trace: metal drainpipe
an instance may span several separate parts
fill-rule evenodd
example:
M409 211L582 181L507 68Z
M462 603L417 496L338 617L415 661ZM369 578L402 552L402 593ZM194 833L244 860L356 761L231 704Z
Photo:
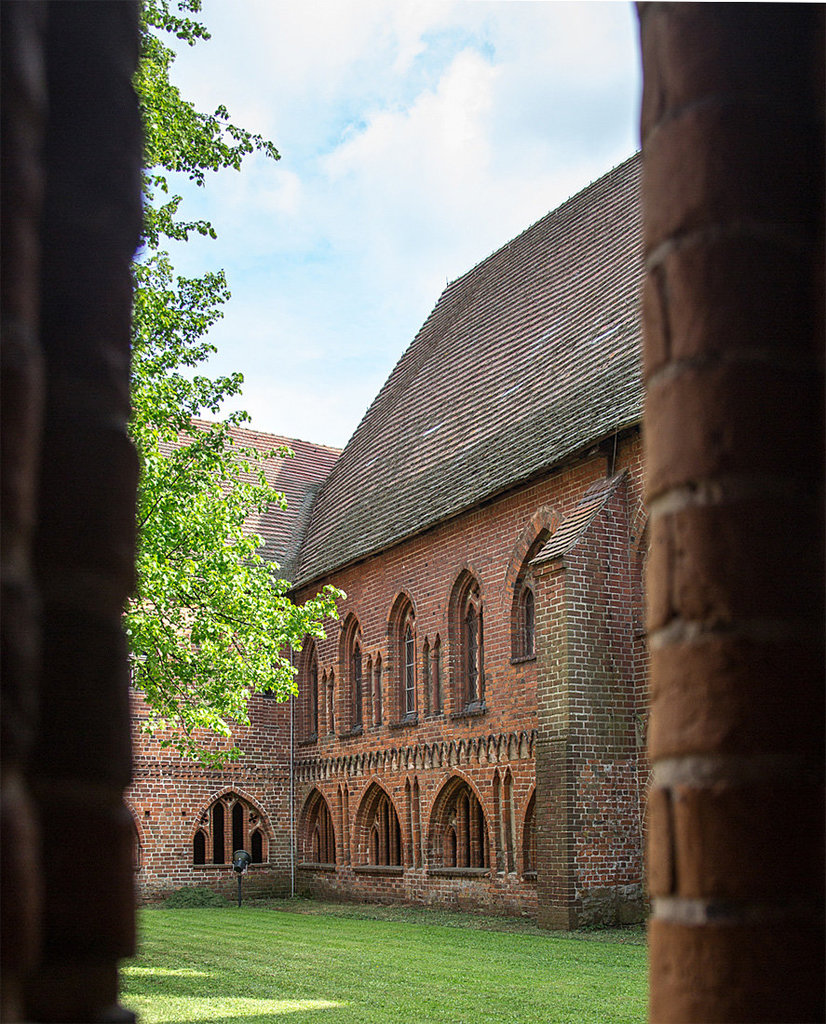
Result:
M290 755L289 778L289 809L290 831L290 872L291 888L290 892L291 898L295 898L295 848L294 825L294 718L295 696L290 696ZM291 647L290 652L290 662L292 667L294 655Z

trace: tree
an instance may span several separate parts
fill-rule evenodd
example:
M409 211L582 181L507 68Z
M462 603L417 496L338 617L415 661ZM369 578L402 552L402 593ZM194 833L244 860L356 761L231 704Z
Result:
M234 413L220 422L192 424L204 409L217 416L224 400L241 392L241 374L211 379L193 372L216 350L204 337L230 296L222 271L194 279L175 276L168 254L161 249L163 239L187 240L191 232L216 237L210 222L178 220L180 197L170 194L169 172L183 173L202 187L208 171L240 167L246 155L258 150L278 160L273 143L232 124L223 106L210 116L197 111L168 80L175 54L158 33L170 33L191 46L210 36L202 25L188 16L199 12L201 0L179 0L173 12L167 0L145 0L142 15L142 55L135 82L145 125L144 248L135 265L131 434L139 456L137 590L126 611L125 625L132 658L134 683L150 708L146 728L161 732L161 743L217 767L242 754L231 742L232 723L248 723L248 700L254 692L268 691L282 700L296 691L289 651L300 649L304 636L323 637L322 619L336 615L337 591L329 587L300 607L288 598L289 585L259 553L262 539L244 529L249 515L284 501L266 485L258 452L238 445L231 429L249 419L245 413Z

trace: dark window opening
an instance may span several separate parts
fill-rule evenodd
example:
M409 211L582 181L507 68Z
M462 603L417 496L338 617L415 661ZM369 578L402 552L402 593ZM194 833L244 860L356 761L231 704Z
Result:
M520 651L522 657L535 657L535 601L533 591L530 587L524 587L520 604Z
M462 783L453 790L440 816L441 841L434 846L437 850L441 848L444 866L460 868L486 868L490 866L487 824L482 806L474 793L466 783Z
M466 685L466 699L469 704L478 699L478 670L479 622L475 607L471 605L467 610L465 621L466 667L465 675Z
M374 719L375 725L380 726L382 723L382 707L381 666L381 658L377 656L374 672L374 692L373 696L374 704Z
M238 850L244 849L244 807L240 802L236 801L232 809L232 845L233 853Z
M415 641L412 627L408 621L404 634L405 670L405 715L413 715L416 709L415 694Z
M353 710L353 728L361 727L363 723L362 686L362 656L360 644L356 643L353 650L352 659Z
M432 655L432 674L433 696L432 706L435 713L440 713L442 709L441 663L440 639L437 635L434 645Z
M213 805L212 818L213 844L213 863L217 864L221 864L225 863L224 822L224 805L220 800Z
M336 864L335 840L332 817L325 799L318 794L316 803L309 815L308 825L309 841L305 847L305 858L315 863L326 864Z
M382 794L375 807L372 820L369 824L368 864L384 866L402 866L402 840L399 819L394 806L386 794Z
M256 828L252 833L250 839L250 852L253 863L263 863L263 843L261 831Z

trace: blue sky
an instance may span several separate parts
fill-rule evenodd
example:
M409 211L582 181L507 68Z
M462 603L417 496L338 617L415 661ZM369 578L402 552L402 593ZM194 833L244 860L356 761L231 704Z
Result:
M639 67L636 18L630 3L457 0L205 0L202 16L214 38L178 55L172 79L201 110L226 104L234 122L272 139L282 155L278 162L252 157L240 173L228 171L209 178L201 191L181 182L182 214L209 217L218 231L218 241L195 239L171 251L177 271L193 275L224 267L233 296L209 338L219 347L208 372L242 371L246 381L240 406L250 412L255 429L342 447L446 285L581 188L630 155L638 147Z

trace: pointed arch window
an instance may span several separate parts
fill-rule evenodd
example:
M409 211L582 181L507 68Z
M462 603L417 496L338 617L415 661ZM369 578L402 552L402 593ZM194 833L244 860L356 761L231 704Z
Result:
M390 619L390 633L394 656L394 699L395 710L394 725L415 724L418 719L418 698L417 689L419 669L417 662L418 641L414 608L410 599L406 594L402 594L396 599Z
M319 711L318 705L319 693L319 684L318 661L314 650L310 666L310 724L311 736L318 738Z
M435 868L484 870L490 868L490 858L488 828L484 810L477 796L466 781L455 777L446 784L436 801L432 829L432 854Z
M336 848L333 818L327 801L318 790L314 790L308 798L304 806L299 833L300 851L301 862L333 866L336 862Z
M326 802L320 806L317 820L312 833L312 848L313 860L318 863L326 863L335 864L336 856L332 818Z
M238 800L233 804L232 811L232 847L231 851L232 855L237 851L245 848L244 844L245 836L245 808Z
M363 729L364 713L363 691L364 683L363 660L363 645L360 625L356 617L351 613L346 618L342 633L339 650L339 658L342 675L340 706L343 712L343 720L339 724L339 735L345 736L361 733Z
M525 582L519 594L517 616L517 656L525 659L534 658L536 654L535 637L535 600L533 588L530 582Z
M300 656L297 679L298 687L297 712L297 738L300 743L309 743L317 740L319 727L319 673L317 652L314 640L308 637L304 642Z
M356 640L353 645L351 660L352 700L352 729L359 729L363 728L363 688L362 653L360 641Z
M358 864L376 867L401 867L403 863L402 833L398 814L392 800L382 788L373 783L365 795L356 821L357 852Z
M483 608L479 586L475 579L468 577L461 592L457 608L457 620L455 634L459 642L459 675L458 710L468 712L484 710L485 685L484 672L484 635Z
M514 551L508 573L515 573L511 611L511 662L533 661L537 656L536 606L537 593L532 563L555 529L557 520L552 510L543 506L527 525Z
M199 825L192 838L192 861L194 865L204 865L208 863L219 865L229 863L235 850L243 849L250 853L254 863L265 863L268 858L268 839L257 809L235 793L228 793L214 800L201 814Z
M335 674L332 669L328 677L323 677L326 695L327 719L327 730L328 734L333 735L335 731Z
M250 852L253 863L262 863L263 859L263 837L260 829L256 829L251 833L250 840Z
M464 618L464 652L465 656L464 675L466 690L465 694L467 703L471 704L478 701L480 676L479 654L481 646L481 628L482 622L480 613L474 603L469 602L466 608Z
M306 662L307 667L305 684L307 693L307 703L305 725L307 739L317 739L319 723L319 680L318 659L315 644L311 643L309 650L307 651Z
M193 838L193 864L198 865L202 865L206 863L206 855L207 841L205 832L202 829L198 829Z
M374 668L373 679L373 707L374 723L377 727L382 725L383 717L382 688L382 664L381 655L377 655Z
M225 851L225 806L222 800L217 800L212 808L211 820L212 830L212 851L213 855L212 859L214 864L222 864L226 862Z
M441 641L438 633L433 644L431 659L431 677L433 693L431 704L434 713L442 713L441 653Z
M416 710L416 689L415 638L412 623L409 618L405 625L404 636L404 709L406 717L414 715Z

